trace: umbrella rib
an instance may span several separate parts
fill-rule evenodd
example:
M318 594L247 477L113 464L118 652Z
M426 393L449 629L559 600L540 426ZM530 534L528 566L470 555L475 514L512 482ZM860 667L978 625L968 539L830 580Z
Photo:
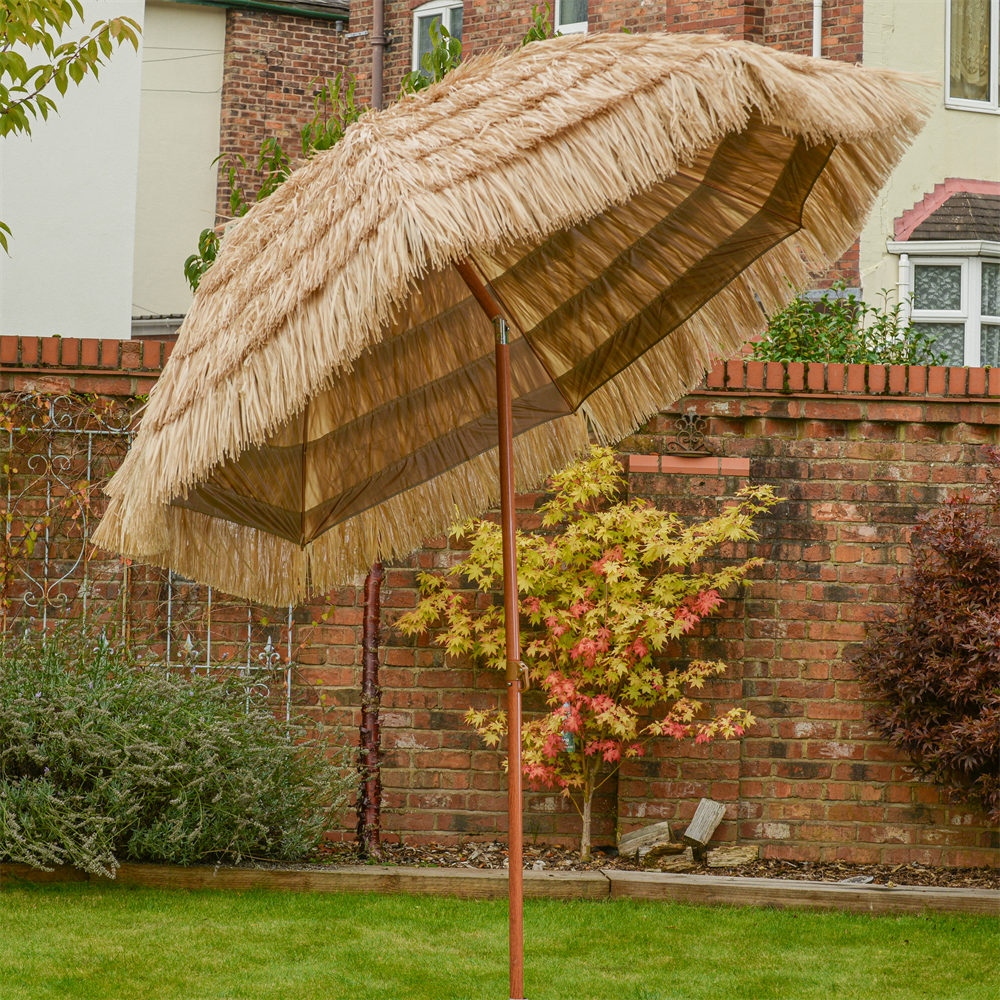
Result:
M502 316L501 309L516 329L532 354L544 371L566 405L568 413L574 412L577 408L563 391L556 376L543 356L539 354L530 340L525 334L523 326L515 317L516 313L512 310L492 283L484 280L482 268L471 255L467 260L454 264L455 268L472 291L474 297L492 321ZM496 316L492 315L495 309Z

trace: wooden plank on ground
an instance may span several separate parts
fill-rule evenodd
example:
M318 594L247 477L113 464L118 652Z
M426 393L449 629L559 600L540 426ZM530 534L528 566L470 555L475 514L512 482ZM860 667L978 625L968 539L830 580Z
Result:
M508 890L507 870L477 870L363 865L332 868L328 870L266 870L205 866L183 868L170 866L125 864L116 877L120 883L151 887L243 891L256 888L284 891L384 893L453 896L464 898L506 898ZM608 897L609 885L605 876L598 872L565 872L525 871L524 892L527 898L591 899Z
M947 912L1000 917L1000 890L903 886L895 887L720 876L605 870L598 872L525 871L523 880L526 898L587 899L631 898L709 904L844 910L860 913ZM256 888L282 891L396 893L483 898L507 898L507 871L380 866L351 866L321 870L259 870L227 867L124 864L115 882L154 888L214 889L241 891ZM25 865L0 864L0 885L8 888L21 882L88 882L94 885L114 884L66 865L49 873Z
M1 863L0 868L0 886L9 886L21 881L36 883L65 882L87 881L89 877L87 873L71 866L59 866L50 871L45 871L25 864L11 863Z
M650 848L662 844L669 844L671 839L669 822L659 822L633 831L621 837L618 846L619 853L624 856L634 855L637 851Z
M611 882L610 897L681 901L707 905L761 906L778 908L837 909L858 913L949 912L1000 916L1000 891L906 886L894 887L769 879L755 879L730 876L706 876L603 870Z

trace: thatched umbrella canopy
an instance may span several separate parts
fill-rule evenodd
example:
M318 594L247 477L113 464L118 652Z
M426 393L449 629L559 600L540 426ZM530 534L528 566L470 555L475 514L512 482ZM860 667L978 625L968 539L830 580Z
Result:
M705 35L607 35L563 37L510 54L474 57L429 90L360 120L339 145L317 156L239 223L203 282L148 406L135 445L108 489L113 499L96 537L100 545L244 596L277 605L355 578L375 559L405 555L429 535L496 502L497 493L493 330L452 265L471 260L510 321L516 475L521 485L533 485L587 443L588 427L611 442L696 384L715 359L731 355L814 272L836 260L855 238L879 189L925 117L910 78L887 70L857 68Z
M336 147L316 157L240 223L202 284L148 408L134 447L110 486L112 502L94 540L109 548L251 598L280 604L352 579L376 559L406 554L425 537L500 500L504 543L504 605L509 732L520 733L521 695L513 499L514 481L532 485L586 444L590 428L607 441L619 438L698 381L714 359L731 354L815 270L822 270L852 242L882 183L921 123L923 111L903 75L824 62L717 38L651 34L561 38L513 54L475 58L420 95L362 119ZM508 740L510 997L523 998L520 740Z

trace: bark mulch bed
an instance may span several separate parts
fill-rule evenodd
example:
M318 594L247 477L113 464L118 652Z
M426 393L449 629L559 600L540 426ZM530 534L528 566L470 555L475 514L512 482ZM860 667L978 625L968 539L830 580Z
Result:
M964 869L931 867L916 862L901 865L853 864L842 862L802 862L769 859L752 861L735 866L719 868L698 862L686 872L691 874L838 882L863 876L872 878L868 884L951 888L1000 889L1000 870L985 868ZM479 869L502 869L507 867L507 849L505 844L494 841L486 843L469 843L459 846L383 844L384 856L378 864ZM608 869L635 871L658 871L656 864L643 868L630 859L618 857L615 848L595 848L591 862L581 862L578 852L561 845L524 846L524 869L559 871L582 871ZM263 867L293 867L324 868L358 863L354 845L349 843L325 843L309 865L259 865Z

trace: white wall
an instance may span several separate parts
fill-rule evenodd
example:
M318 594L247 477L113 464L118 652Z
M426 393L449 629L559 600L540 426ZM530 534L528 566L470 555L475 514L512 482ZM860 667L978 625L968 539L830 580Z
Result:
M62 98L51 88L60 113L34 125L32 136L9 136L0 140L0 218L13 229L9 258L0 251L0 334L36 336L128 337L130 333L137 158L138 154L141 57L128 45L114 51L98 80L89 75ZM82 36L94 21L124 15L143 23L143 0L83 0L84 18L68 29L65 38Z
M895 300L898 258L886 252L886 239L894 239L894 221L948 177L981 180L1000 180L1000 115L944 108L946 3L942 0L864 0L864 64L905 70L929 77L938 88L930 94L936 106L928 122L906 154L878 198L861 236L860 267L865 300L877 303L880 289L891 290L890 302Z
M135 245L132 316L185 314L193 297L183 275L183 261L197 249L199 232L215 225L217 168L211 165L219 151L223 63L226 13L225 9L174 3L148 2L145 15L137 190L135 213Z

